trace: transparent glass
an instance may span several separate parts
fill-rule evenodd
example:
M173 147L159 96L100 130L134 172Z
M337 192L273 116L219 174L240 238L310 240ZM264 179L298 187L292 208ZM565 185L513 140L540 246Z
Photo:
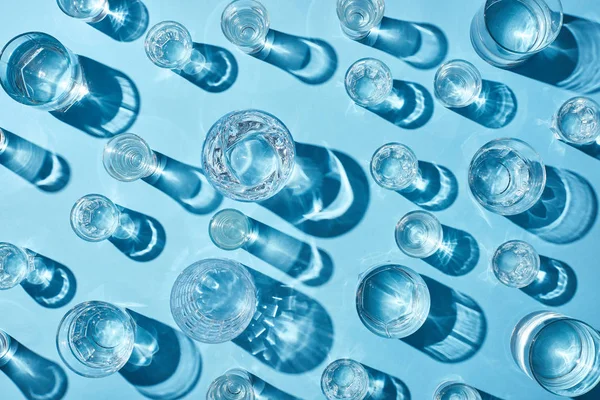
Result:
M79 19L85 22L93 23L98 22L105 18L109 11L109 4L108 0L57 0L58 5L63 12L67 15L74 18Z
M348 37L354 40L358 40L364 38L373 30L379 27L384 16L385 6L384 0L337 0L337 13L342 30Z
M4 290L12 288L18 285L26 279L31 271L33 271L34 267L33 263L26 251L19 247L5 242L0 242L0 290Z
M289 181L295 165L295 144L289 131L281 121L272 115L258 110L245 110L230 113L218 120L210 129L204 142L202 153L203 157L203 167L207 178L214 187L226 196L238 201L258 201L267 199L278 193Z
M179 276L173 286L171 294L171 310L174 320L182 331L191 338L206 343L219 343L231 340L241 334L249 324L256 310L257 305L256 288L252 277L246 268L241 264L231 260L221 259L206 259L197 262L186 268Z
M548 391L561 396L572 397L583 395L593 389L600 381L600 333L583 322L552 312L540 311L528 315L518 323L513 331L511 339L511 349L514 359L519 367L531 378L535 380Z
M440 66L436 73L434 80L434 92L437 99L446 107L455 108L465 107L471 104L477 99L481 92L482 88L482 81L481 74L474 65L464 60L451 60Z
M553 119L552 128L558 137L566 142L578 145L593 143L600 137L600 104L588 97L574 97L565 102L558 110Z
M256 235L252 222L246 215L239 211L234 209L223 209L214 215L209 224L209 235L213 243L218 247L224 250L233 250L241 248L246 244L252 241Z
M541 198L546 182L546 173L544 164L540 156L526 143L518 139L504 138L490 141L477 151L470 164L468 173L469 185L471 192L479 204L490 211L503 215L513 215L521 213L529 209Z
M441 384L436 390L433 397L433 400L483 400L480 394L477 390L470 386L460 382L449 381Z
M250 375L247 371L240 369L233 369L228 371L214 380L209 387L206 398L208 400L252 400L256 399Z
M104 196L97 194L90 194L83 197L76 202L71 211L70 220L72 229L81 238L87 241L96 242L108 239L112 236L125 238L129 237L134 228L133 223L129 217L120 211L118 206L109 199Z
M349 400L362 400L366 399L369 392L370 382L368 373L362 364L350 359L338 359L328 365L322 373L321 382L322 392L328 400L338 400L342 399Z
M527 286L534 281L540 270L540 258L538 254L532 246L526 242L518 240L513 240L505 243L498 247L492 258L492 268L495 275L500 282L510 287L521 288Z
M163 21L152 27L147 33L144 44L146 53L149 59L156 65L162 68L173 69L183 69L191 60L193 48L193 41L190 33L182 24L172 21Z
M131 182L149 176L157 170L158 166L157 157L146 142L140 137L131 133L126 133L115 136L106 143L103 154L103 163L106 170L112 178L125 182Z
M30 32L15 37L3 48L0 54L0 84L9 96L20 103L47 111L63 111L67 109L84 96L87 92L81 67L77 57L52 36L38 32Z
M421 258L425 258L431 256L440 248L443 238L443 231L442 226L438 219L431 213L424 211L414 211L408 213L400 219L396 226L395 233L396 242L401 251L410 257Z
M64 363L74 372L85 377L98 378L110 375L118 371L126 364L132 353L134 347L136 326L130 315L120 308L108 303L100 301L92 301L79 304L65 314L59 325L57 336L57 346L59 354Z
M376 183L380 186L387 189L398 191L403 191L410 188L420 177L417 158L413 151L408 147L399 143L388 143L377 149L372 157L370 165L371 174Z
M243 51L249 54L255 53L263 49L266 43L267 34L269 30L270 24L269 16L267 10L260 2L253 0L233 0L224 10L221 17L221 29L227 39Z
M0 330L0 367L4 366L7 363L11 360L13 355L16 350L12 340L10 336L4 332L5 331Z
M375 106L382 103L390 94L393 86L393 80L391 72L388 66L379 60L371 58L365 58L357 61L351 65L346 74L345 79L345 88L350 98L357 104L364 107L368 107Z
M424 323L429 313L430 307L430 296L428 288L421 276L409 268L393 264L389 264L372 268L360 276L356 296L356 303L358 315L365 326L372 332L382 337L399 339L410 335L417 331Z
M560 0L486 0L471 22L470 35L473 48L482 59L493 65L501 67L509 67L517 65L536 53L546 48L555 40L559 33L563 22L562 4Z

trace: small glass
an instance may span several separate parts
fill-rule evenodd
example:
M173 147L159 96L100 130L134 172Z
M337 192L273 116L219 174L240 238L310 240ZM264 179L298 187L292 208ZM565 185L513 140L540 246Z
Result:
M369 393L370 381L369 374L362 364L350 359L338 359L328 365L322 373L321 382L321 388L323 393L328 400L362 400L366 399Z
M272 115L258 110L245 110L229 113L218 120L209 130L202 149L203 161L203 168L210 183L225 196L241 201L258 201L265 200L275 195L288 183L295 165L295 144L289 131L281 121Z
M218 247L224 250L235 250L243 247L247 244L256 239L256 232L251 221L246 215L239 211L234 209L223 209L214 215L209 224L209 235L213 243Z
M64 363L74 372L85 377L95 378L106 377L120 370L128 361L134 348L135 340L136 324L128 313L112 304L100 301L91 301L79 304L65 314L59 325L57 336L57 346L59 354Z
M571 397L579 396L589 392L600 382L600 333L585 323L553 312L541 311L527 315L516 325L511 337L511 349L513 357L518 366L531 378L535 380L544 388L550 392L560 396Z
M250 374L246 371L241 369L233 369L228 371L214 380L209 387L206 398L208 400L255 400L256 398L251 380Z
M0 290L5 290L10 289L20 284L40 285L49 284L52 274L48 267L44 263L36 261L36 254L30 250L19 247L9 243L0 242Z
M253 0L233 0L224 10L221 17L221 29L227 39L243 51L249 54L253 54L262 50L265 46L270 25L269 15L266 9L260 2Z
M364 38L373 30L378 29L384 16L385 4L384 0L337 0L337 13L342 30L348 37L354 40L359 40Z
M347 93L352 100L357 104L364 107L372 107L380 104L390 95L393 85L393 81L392 74L388 66L379 60L371 58L365 58L357 61L351 65L346 74L345 79L345 86Z
M474 49L482 59L491 64L500 67L511 67L521 63L533 55L549 46L557 37L561 29L563 21L562 5L560 0L486 0L483 5L473 18L470 30L471 41Z
M73 231L82 239L91 242L97 242L105 240L111 237L122 238L129 238L135 230L134 224L130 217L120 211L119 207L109 199L104 196L97 194L90 194L83 197L76 202L71 211L70 220Z
M409 191L414 188L415 183L420 180L420 174L417 157L409 147L399 143L388 143L377 149L372 157L370 165L371 174L376 183L380 186L387 189L397 191Z
M492 268L495 275L500 282L510 287L519 288L525 287L532 283L536 278L540 270L540 258L538 254L532 246L526 242L518 240L513 240L505 243L498 247L492 258Z
M244 266L232 260L220 259L204 259L189 266L180 274L173 286L171 294L171 311L174 319L179 327L187 336L204 343L220 343L234 339L242 333L250 323L257 307L256 289L253 278Z
M474 388L461 382L449 381L441 384L436 390L433 397L434 400L482 400L480 393Z
M430 308L430 295L426 283L419 274L404 266L390 264L371 268L359 277L359 282L356 294L356 304L358 315L365 326L373 333L382 337L400 339L411 335L421 327L427 318Z
M183 69L192 60L193 46L193 41L190 33L182 24L172 21L163 21L152 27L148 32L145 39L144 45L147 56L153 63L159 67L168 69L179 70Z
M104 19L109 11L109 4L108 0L57 0L58 5L65 14L71 17L90 23L95 23Z
M436 97L445 107L454 108L466 107L476 101L480 94L482 89L482 81L481 74L474 65L464 60L451 60L440 66L436 73L434 80L434 92Z
M470 164L468 176L470 189L477 202L490 211L503 215L515 215L526 211L530 208L540 199L546 185L546 173L544 164L538 153L526 143L518 139L504 138L490 141L477 151Z
M126 133L115 136L106 143L103 154L103 163L106 170L110 176L120 181L129 182L150 176L157 170L158 166L157 157L146 142L140 137L131 133Z
M443 229L441 224L437 218L431 213L424 211L414 211L408 213L400 219L396 226L395 233L396 242L400 250L408 256L416 258L426 258L432 255L439 250L443 240Z
M565 102L559 109L553 118L552 129L559 138L565 142L577 145L582 145L596 142L600 135L600 104L588 97L574 97Z

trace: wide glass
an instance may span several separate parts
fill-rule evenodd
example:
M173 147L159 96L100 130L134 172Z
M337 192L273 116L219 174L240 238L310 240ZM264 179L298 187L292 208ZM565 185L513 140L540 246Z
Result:
M34 268L33 262L25 251L20 247L4 242L0 242L0 290L4 290L12 288L18 285L25 280L29 274Z
M272 115L258 110L244 110L230 113L218 120L209 130L202 149L203 167L207 178L212 185L225 196L241 201L256 201L265 200L277 194L289 181L295 165L295 144L289 131L281 121Z
M321 382L321 388L323 393L328 400L362 400L366 399L369 393L370 381L369 375L363 365L351 359L338 359L328 365L322 373Z
M337 0L337 13L342 30L348 37L354 40L358 40L364 38L373 30L379 27L384 16L385 6L384 0Z
M408 147L399 143L388 143L377 149L372 157L370 164L370 169L372 177L378 185L384 188L397 191L405 191L411 189L414 183L419 180L420 176L417 157L412 150Z
M345 80L345 86L347 93L352 100L357 104L364 107L371 107L382 103L389 95L393 86L393 80L391 72L388 66L379 60L371 58L365 58L359 60L352 64L346 73Z
M449 381L441 384L436 390L433 397L433 400L482 400L480 393L474 388L461 382Z
M600 104L588 97L574 97L565 102L559 109L553 118L552 129L560 139L572 144L579 145L594 143L600 136Z
M61 10L67 15L74 18L79 19L85 22L92 23L98 22L105 18L109 11L109 4L108 0L57 0L57 3Z
M360 276L356 296L356 304L358 315L365 326L372 332L382 337L399 339L410 335L417 331L424 323L429 313L430 307L430 296L428 288L420 275L406 267L393 264L389 264L372 268Z
M248 54L252 54L262 50L266 43L267 35L270 25L269 15L266 9L260 2L253 0L233 0L224 10L221 17L221 30L229 41Z
M513 240L505 243L498 247L493 256L492 261L492 268L495 275L500 282L510 287L522 288L532 283L536 278L540 270L540 257L533 247L529 243L519 240Z
M555 40L559 33L563 22L562 4L560 0L486 0L471 22L470 35L473 48L482 59L493 65L501 67L509 67L517 65L536 53L546 48Z
M214 215L209 224L209 235L213 243L218 247L224 250L234 250L242 247L253 240L257 236L251 221L246 215L239 211L234 209L223 209Z
M72 229L79 237L87 241L94 242L105 240L112 236L116 232L119 227L121 213L115 204L109 199L104 196L97 194L91 194L83 197L76 202L71 210L70 219Z
M538 153L526 143L518 139L504 138L490 141L477 151L470 164L468 176L470 189L477 202L490 211L503 215L514 215L526 211L539 200L544 190L546 182L546 173L544 164Z
M396 226L395 233L396 242L400 250L408 256L418 258L425 258L434 254L441 246L443 239L443 229L441 224L437 218L431 213L424 211L414 211L408 213L400 219Z
M481 92L482 88L482 81L481 74L474 65L464 60L451 60L440 66L436 73L434 80L434 92L437 99L446 107L455 108L465 107L471 104L477 99Z
M228 371L214 380L209 387L206 398L208 400L253 400L256 398L251 380L250 374L246 371L241 369L233 369Z
M159 67L169 69L183 69L191 60L193 48L193 41L190 33L182 24L172 21L163 21L152 27L148 32L145 39L144 45L147 56L153 63Z
M129 182L150 176L158 167L157 157L146 142L140 137L131 133L125 133L116 136L109 140L104 147L103 158L103 164L109 175L118 180L125 182Z
M552 312L541 311L527 315L518 323L513 331L511 339L511 349L513 357L518 366L531 378L535 380L548 391L561 396L570 397L580 396L592 390L600 381L600 333L583 322Z

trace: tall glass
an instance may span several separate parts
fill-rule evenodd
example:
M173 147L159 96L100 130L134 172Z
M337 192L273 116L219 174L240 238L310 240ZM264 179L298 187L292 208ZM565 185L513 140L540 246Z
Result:
M90 23L95 23L100 21L108 15L109 9L109 4L108 0L57 0L58 5L65 14L71 17Z
M248 54L252 54L261 51L265 46L270 25L269 15L265 7L259 2L255 0L234 0L224 10L221 17L221 27L224 34L229 41Z
M565 142L577 145L583 145L596 142L600 136L600 104L588 97L574 97L563 103L554 116L552 124L552 129L559 138Z
M510 67L518 65L533 55L549 46L557 37L561 29L563 21L562 5L560 0L487 0L474 17L471 24L470 35L472 44L475 50L482 59L493 65L500 67Z
M126 133L115 136L106 143L103 154L103 163L106 170L113 178L125 182L129 182L144 178L149 176L157 170L158 166L157 157L145 140L135 134L129 133Z
M369 394L370 382L369 374L362 364L356 361L349 359L338 359L328 365L322 373L321 382L321 388L323 393L328 400L365 400Z
M337 0L337 13L342 30L348 37L354 40L359 40L367 36L372 30L377 29L380 25L384 15L385 5L384 0Z
M228 371L214 380L209 387L206 398L208 400L255 400L256 398L251 380L250 374L246 371L241 369L233 369Z
M442 244L443 238L443 229L441 224L437 218L432 214L428 212L419 210L408 213L400 219L396 226L395 233L396 242L400 250L408 256L416 258L426 258L438 251Z
M441 384L436 390L433 397L433 400L482 400L481 393L480 395L479 391L472 387L463 383L454 381L449 381Z

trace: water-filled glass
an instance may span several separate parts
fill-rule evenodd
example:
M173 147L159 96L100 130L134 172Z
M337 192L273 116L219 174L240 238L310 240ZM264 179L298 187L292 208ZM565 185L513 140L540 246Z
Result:
M328 365L322 373L321 382L321 388L323 393L328 400L361 400L366 399L369 393L370 381L369 375L363 365L351 359L338 359Z
M405 191L411 188L415 182L420 179L420 175L417 158L413 151L408 147L399 143L388 143L377 149L372 157L370 164L371 175L377 184L384 188L397 191Z
M233 339L242 333L250 323L257 307L256 288L252 277L247 269L239 263L231 260L221 259L205 259L192 264L181 273L174 284L171 293L171 310L174 320L182 331L191 338L206 343L219 343L228 341Z
M208 400L253 400L256 398L251 380L250 374L246 371L241 369L233 369L228 371L214 380L209 387L206 398Z
M518 139L504 138L490 141L478 150L470 163L468 177L471 192L479 204L490 211L503 215L515 215L528 210L539 200L545 187L546 179L546 173L544 164L538 153L526 143Z
M267 199L275 195L286 185L292 174L295 163L295 144L289 131L281 121L272 115L258 110L244 110L230 113L218 120L209 130L202 149L203 168L210 183L225 196L241 201L258 201Z
M436 97L444 106L454 108L466 107L476 101L482 90L482 81L481 74L474 65L464 60L452 60L441 65L436 73L434 80L434 92Z
M393 84L393 80L391 72L388 66L379 60L371 58L365 58L357 61L351 65L346 74L345 79L345 88L350 98L357 104L364 107L371 107L382 103L388 97L392 90Z
M414 211L408 213L400 219L396 226L395 233L396 242L401 251L410 257L421 258L429 257L439 250L443 240L443 229L441 224L437 218L431 213L424 211Z
M57 0L58 5L63 12L67 15L74 18L79 19L85 22L93 23L98 22L105 18L109 11L109 4L108 0Z
M34 268L33 262L25 251L20 247L4 242L0 242L0 290L4 290L12 288L18 285L26 279L28 275Z
M358 40L364 38L373 30L378 29L384 16L385 6L384 0L337 0L337 13L342 30L348 37L354 40Z
M119 226L121 213L115 204L109 199L104 196L97 194L90 194L79 199L74 205L71 211L70 218L72 228L77 235L84 240L93 242L105 240L112 236L117 230Z
M221 17L221 29L227 39L243 51L249 54L255 53L263 49L266 43L267 35L270 25L269 15L266 9L260 2L253 0L233 0L224 10Z
M571 397L579 396L589 392L600 382L600 336L599 332L583 322L553 312L541 311L527 315L518 323L513 331L511 339L511 349L513 357L519 367L531 378L535 380L545 389L560 396Z
M147 177L154 173L158 167L157 157L144 139L134 134L130 133L125 133L113 137L105 144L103 155L103 163L106 170L113 178L124 182L128 182Z
M152 27L147 33L144 45L147 56L154 64L162 68L173 69L183 69L185 65L189 63L192 56L193 48L193 41L190 33L182 24L172 21L163 21Z
M481 400L482 398L479 392L474 388L461 382L449 381L441 384L436 390L433 397L433 400Z
M519 240L513 240L505 243L498 247L493 256L492 261L492 268L495 275L500 282L510 287L522 288L533 282L536 278L540 270L540 257L533 247L529 243Z
M256 235L252 222L246 215L239 211L234 209L223 209L215 214L209 223L209 235L213 243L218 247L224 250L234 250L242 247L253 240Z
M410 335L417 331L424 323L429 313L430 307L430 294L425 282L421 276L409 268L393 264L389 264L371 268L360 277L356 295L356 303L358 315L365 326L372 332L382 337L399 339Z
M559 109L555 115L553 121L552 128L559 138L566 142L578 145L593 143L600 137L600 104L588 97L574 97L565 102Z

